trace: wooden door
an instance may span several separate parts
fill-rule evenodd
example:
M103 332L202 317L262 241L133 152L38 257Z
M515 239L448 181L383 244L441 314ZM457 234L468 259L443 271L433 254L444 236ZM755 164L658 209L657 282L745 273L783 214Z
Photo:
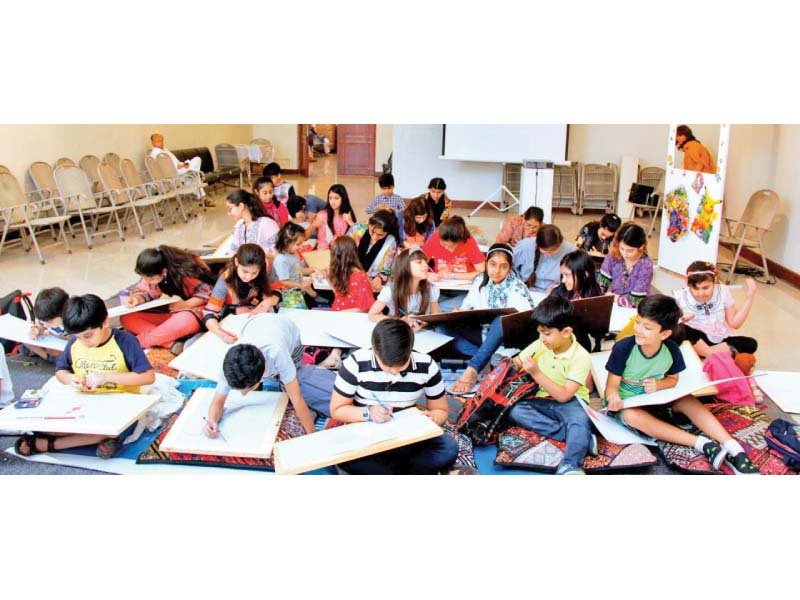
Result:
M375 147L376 125L372 124L360 125L345 125L339 124L337 128L337 153L338 157L337 170L338 175L375 175Z

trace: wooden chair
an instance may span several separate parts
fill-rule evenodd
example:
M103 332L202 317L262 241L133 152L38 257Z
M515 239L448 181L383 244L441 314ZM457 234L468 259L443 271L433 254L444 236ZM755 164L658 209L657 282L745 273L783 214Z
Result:
M734 257L727 280L729 284L735 275L735 270L743 247L756 248L761 256L764 273L768 283L774 283L774 277L770 276L765 252L762 243L764 234L771 230L774 219L780 204L780 199L775 191L763 189L755 192L749 199L740 219L736 220L723 217L727 230L727 235L720 235L719 243L725 245L736 246Z

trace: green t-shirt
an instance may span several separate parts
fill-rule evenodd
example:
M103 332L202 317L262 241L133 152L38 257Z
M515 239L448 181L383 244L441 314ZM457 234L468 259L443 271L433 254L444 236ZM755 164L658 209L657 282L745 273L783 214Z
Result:
M606 366L607 371L622 378L619 390L621 400L645 393L643 380L646 378L661 379L668 375L676 374L685 369L685 364L679 346L670 340L666 340L655 354L649 357L645 356L640 347L635 342L635 338L631 336L616 343L613 347Z
M589 400L589 392L586 386L586 380L591 368L591 361L589 353L577 342L574 335L571 335L571 346L564 352L557 354L545 347L541 340L537 340L522 351L519 355L520 360L530 356L534 357L543 373L557 384L563 386L568 380L579 384L576 395L588 404ZM550 395L545 389L540 388L535 397L545 397Z

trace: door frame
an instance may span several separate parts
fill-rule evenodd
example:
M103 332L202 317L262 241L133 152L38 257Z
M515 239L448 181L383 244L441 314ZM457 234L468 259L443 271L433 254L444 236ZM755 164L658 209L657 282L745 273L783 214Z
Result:
M371 126L372 148L373 148L372 159L372 169L371 173L367 174L366 173L357 175L346 175L349 176L372 176L376 173L377 161L375 155L375 151L377 147L377 126L376 122L371 124L365 124ZM342 124L337 124L337 156L340 156L339 149L339 143L341 139L339 135L339 128ZM338 168L337 173L338 175Z
M297 124L297 156L298 172L301 176L308 177L310 172L310 164L308 148L306 138L307 137L305 124Z

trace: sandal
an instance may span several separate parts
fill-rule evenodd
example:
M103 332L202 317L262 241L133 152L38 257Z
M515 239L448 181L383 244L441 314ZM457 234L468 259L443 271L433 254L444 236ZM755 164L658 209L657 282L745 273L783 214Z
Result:
M477 381L478 377L477 372L474 377L465 377L467 371L465 370L456 382L451 386L449 390L451 393L461 395L474 393L477 387Z
M24 434L17 439L14 446L16 453L21 456L26 457L45 452L51 453L55 451L54 445L56 437L41 433L37 433L35 434ZM36 442L43 439L47 441L47 449L43 451L37 449ZM28 450L27 454L21 450L23 443L27 444Z

